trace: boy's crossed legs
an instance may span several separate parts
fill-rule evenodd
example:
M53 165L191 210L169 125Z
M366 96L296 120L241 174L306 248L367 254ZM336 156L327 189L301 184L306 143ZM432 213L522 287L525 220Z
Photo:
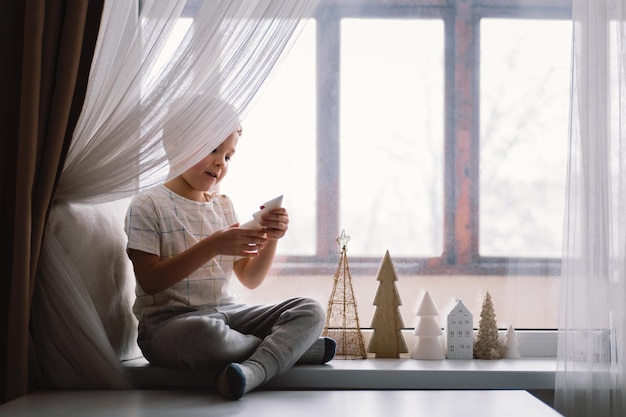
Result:
M241 363L230 363L218 377L217 384L218 392L226 398L237 399L266 381L288 370L296 363L326 363L334 357L336 344L332 339L318 337L324 328L325 320L325 313L321 306L314 300L302 298L296 298L270 307L267 311L264 306L253 307L251 313L258 316L260 322L272 323L270 331L251 356ZM260 314L256 309L266 310L266 312Z
M240 305L228 305L209 310L193 311L164 320L153 326L149 321L140 327L140 345L147 359L153 363L171 367L214 370L228 364L216 380L218 392L226 398L237 399L271 378L288 370L296 363L323 364L334 358L336 344L334 340L320 337L325 323L325 312L317 301L306 298L294 298L278 304L254 306ZM152 338L147 334L152 327Z

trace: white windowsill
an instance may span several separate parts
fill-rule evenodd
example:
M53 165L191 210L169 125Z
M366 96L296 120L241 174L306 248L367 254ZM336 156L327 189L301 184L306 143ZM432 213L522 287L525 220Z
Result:
M326 389L500 389L549 390L554 389L556 362L554 358L528 358L487 361L481 360L450 360L430 361L407 359L368 359L362 360L334 360L323 366L297 366L266 384L271 388L289 387Z
M555 385L556 361L556 332L540 331L527 331L518 333L519 349L523 357L518 359L482 360L453 360L449 359L432 361L411 359L404 355L399 359L378 359L369 357L363 360L349 360L335 359L325 365L299 365L268 382L265 386L272 389L458 389L502 389L553 390ZM138 388L204 388L213 386L215 375L208 372L165 369L152 366L143 358L123 362ZM407 338L407 346L412 346L409 335L405 334Z
M407 359L367 359L363 360L334 360L325 365L298 365L267 383L265 387L276 389L454 389L502 389L553 390L555 382L556 358L528 358L491 360L450 360L430 361ZM207 388L213 385L215 375L209 372L174 370L154 367L142 358L124 362L138 388Z

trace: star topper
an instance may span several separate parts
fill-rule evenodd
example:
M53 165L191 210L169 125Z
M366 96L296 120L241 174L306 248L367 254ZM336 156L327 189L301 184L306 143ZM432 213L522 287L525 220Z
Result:
M336 240L339 245L342 249L344 249L351 238L345 232L345 230L342 230L341 234Z

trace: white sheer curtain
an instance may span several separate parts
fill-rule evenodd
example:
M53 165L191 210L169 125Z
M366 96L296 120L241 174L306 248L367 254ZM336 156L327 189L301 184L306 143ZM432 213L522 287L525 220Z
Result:
M573 0L574 41L572 89L570 158L566 215L556 390L556 407L567 416L622 416L626 414L625 334L626 328L626 159L626 80L626 38L625 25L626 0Z
M313 0L290 0L170 1L150 0L142 1L138 18L136 1L107 0L85 103L66 161L56 197L58 203L100 203L127 197L137 192L140 186L151 186L181 172L215 148L237 123L231 113L216 111L203 100L187 100L190 96L218 97L234 106L242 117L258 90L285 49L301 21L312 14L317 2ZM33 301L32 330L40 379L47 387L128 387L127 379L112 348L76 267L53 233L48 232L45 239L38 282ZM174 141L177 145L167 160L161 144L161 132L167 115L170 130L178 134Z
M106 41L101 43L97 51L83 114L77 127L56 198L61 201L90 202L104 201L135 193L137 178L147 185L161 182L168 163L161 148L160 133L170 105L177 98L201 94L208 97L219 97L243 113L283 51L301 18L311 14L315 1L264 0L260 1L178 1L144 1L138 24L129 29L125 22L132 22L132 8L121 2L104 19ZM185 144L172 155L176 167L172 175L182 172L184 166L195 163L214 148L232 126L234 120L222 120L230 115L182 103L171 118L171 130L181 136L173 141Z

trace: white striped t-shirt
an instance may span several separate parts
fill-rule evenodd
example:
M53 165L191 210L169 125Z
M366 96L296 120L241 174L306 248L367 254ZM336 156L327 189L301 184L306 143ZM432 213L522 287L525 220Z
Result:
M215 195L207 202L199 202L187 199L173 192L163 185L159 185L136 195L131 201L126 217L125 229L128 237L128 248L150 253L165 259L185 250L216 231L227 227L238 221L230 198L225 195ZM137 283L136 288L136 299L133 310L138 318L165 308L177 306L214 306L232 303L234 298L230 291L230 280L232 276L234 262L239 258L232 256L217 256L190 275L164 291L151 295L145 293Z

